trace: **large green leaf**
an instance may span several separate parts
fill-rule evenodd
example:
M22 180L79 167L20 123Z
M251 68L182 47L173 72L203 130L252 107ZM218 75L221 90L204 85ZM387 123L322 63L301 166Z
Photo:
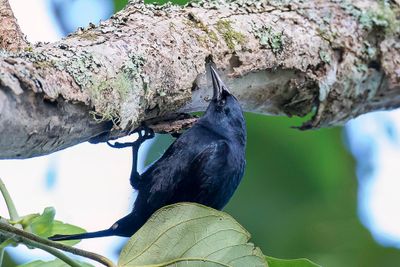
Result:
M279 259L267 256L266 258L268 263L268 266L271 267L321 267L321 266L314 263L307 259L293 259L289 260L283 259Z
M55 260L45 262L47 261L38 260L24 264L16 266L19 267L69 267L69 265L59 259L55 259ZM78 263L83 267L92 267L94 266L88 263L82 262L79 261Z
M157 211L149 220L129 241L121 253L118 266L203 266L244 266L248 267L257 266L268 266L260 249L249 243L250 235L245 229L228 214L195 203L179 203L167 206Z

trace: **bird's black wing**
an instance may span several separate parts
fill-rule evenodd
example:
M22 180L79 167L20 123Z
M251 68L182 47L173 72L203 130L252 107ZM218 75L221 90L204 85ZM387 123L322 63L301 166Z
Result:
M224 141L213 141L202 148L198 154L192 154L178 155L179 160L177 160L175 153L171 153L171 158L167 156L161 160L147 173L148 177L144 177L144 182L147 178L152 180L147 189L139 190L139 198L145 197L147 205L157 208L173 203L184 201L199 202L197 199L200 195L207 195L207 191L218 182L218 178L213 179L214 176L218 176L226 162L226 156L229 149L228 144ZM176 146L187 145L184 141ZM199 150L194 148L192 150Z
M189 198L193 196L195 202L218 209L222 209L230 198L234 190L237 186L236 182L238 175L236 166L232 166L232 155L228 143L223 140L212 142L212 143L200 153L196 156L190 165L188 182L191 190L188 190L188 197L187 201L193 201Z

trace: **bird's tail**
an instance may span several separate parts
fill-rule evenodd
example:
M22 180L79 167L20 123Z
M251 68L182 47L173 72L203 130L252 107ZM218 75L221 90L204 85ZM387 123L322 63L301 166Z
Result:
M56 241L74 240L81 239L86 239L90 238L103 237L108 236L115 235L114 230L111 228L109 229L94 232L90 232L78 234L66 235L55 235L48 238L49 240Z
M79 234L65 235L55 235L48 238L50 240L55 241L59 241L72 240L93 238L111 236L131 237L135 232L141 228L144 223L145 223L152 213L152 212L145 211L148 213L139 215L136 211L132 211L131 213L124 217L120 219L109 228L104 230L93 232L83 233Z

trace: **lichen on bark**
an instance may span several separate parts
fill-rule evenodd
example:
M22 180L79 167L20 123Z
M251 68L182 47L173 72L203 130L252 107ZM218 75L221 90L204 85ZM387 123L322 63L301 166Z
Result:
M113 138L126 134L142 122L166 116L170 118L172 113L200 111L206 108L212 92L205 76L206 62L212 59L233 93L241 102L244 110L266 114L296 116L303 116L316 109L315 117L302 128L315 128L341 124L358 115L373 110L399 107L400 76L398 7L370 0L365 1L241 1L219 0L215 1L201 1L181 7L169 4L162 6L146 5L134 0L123 10L97 25L92 24L55 43L31 45L17 52L0 52L0 81L2 102L0 109L10 109L0 120L0 126L9 123L16 100L22 103L37 103L37 109L50 116L39 119L19 135L14 136L14 144L35 140L26 150L34 150L29 155L47 153L105 133L107 138ZM0 142L1 157L18 157L23 154L19 148L7 153L10 142ZM39 135L49 124L56 138L49 143L47 134ZM16 130L27 121L22 118L20 125L17 120L12 123ZM36 148L41 144L47 144L44 150ZM73 118L63 111L72 110ZM0 134L11 132L5 130L0 128ZM26 109L20 116L30 113ZM64 138L72 133L73 138Z

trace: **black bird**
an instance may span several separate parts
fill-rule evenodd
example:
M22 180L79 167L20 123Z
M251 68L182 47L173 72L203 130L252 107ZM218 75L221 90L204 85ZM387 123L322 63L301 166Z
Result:
M147 129L144 134L139 130L139 138L136 142L123 144L117 143L111 146L119 148L133 146L133 167L131 177L131 186L138 191L138 195L131 213L117 221L108 229L100 231L73 235L56 235L49 238L53 240L60 240L81 239L116 235L130 237L140 228L155 211L166 205L181 202L196 202L220 210L227 204L240 182L244 172L245 164L246 128L242 110L238 101L229 91L213 67L211 67L211 72L213 87L213 97L204 115L189 129L173 142L160 159L151 165L143 174L139 175L136 168L137 158L137 150L143 141L155 135Z

